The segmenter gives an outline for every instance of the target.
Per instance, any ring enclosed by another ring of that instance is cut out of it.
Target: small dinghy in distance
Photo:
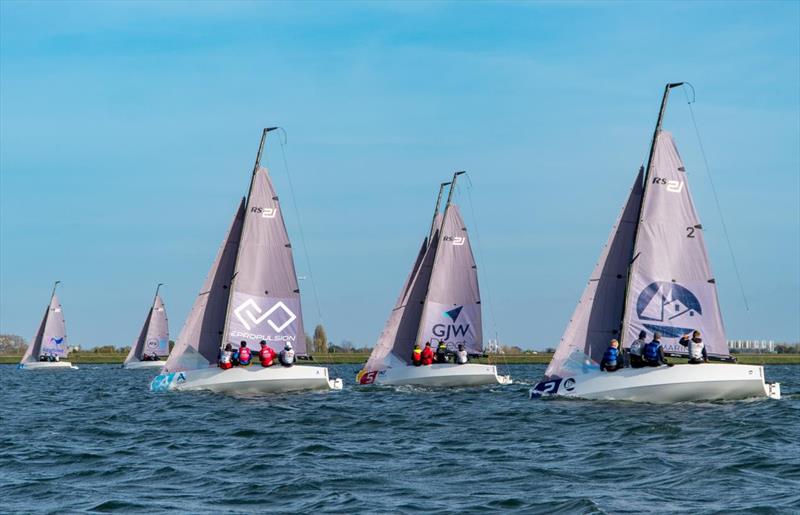
[[[19,369],[30,370],[74,369],[79,368],[68,361],[68,350],[64,316],[61,305],[55,293],[60,281],[56,281],[51,294],[50,301],[47,307],[42,321],[35,336],[29,345],[18,366]],[[53,358],[45,361],[41,359]]]
[[[395,306],[366,365],[357,375],[356,382],[361,385],[413,385],[429,387],[448,387],[511,384],[511,377],[498,375],[496,366],[481,364],[455,364],[447,363],[424,366],[414,366],[411,361],[414,342],[444,341],[452,353],[461,343],[470,356],[483,355],[481,305],[476,266],[465,225],[458,208],[451,200],[458,176],[464,172],[456,172],[451,183],[443,183],[440,187],[429,235],[423,242],[414,265],[402,288]],[[439,211],[443,190],[450,184],[450,190],[443,216]]]
[[[755,397],[780,398],[780,384],[766,384],[762,366],[719,363],[734,361],[729,352],[717,296],[716,283],[711,271],[701,225],[689,192],[688,177],[671,135],[660,129],[670,89],[683,84],[673,83],[666,86],[661,105],[646,170],[640,169],[631,192],[542,380],[530,390],[532,399],[551,395],[596,399],[664,403],[707,400],[734,400]],[[664,353],[671,356],[687,356],[687,351],[677,340],[695,330],[701,331],[709,359],[718,363],[710,363],[623,369],[612,372],[600,372],[599,363],[612,338],[620,339],[627,350],[642,330],[650,336],[657,332],[661,333]]]
[[[125,369],[162,368],[165,363],[159,359],[169,356],[169,338],[168,321],[165,306],[158,292],[162,284],[158,283],[154,299],[136,343],[132,347],[122,366]]]
[[[330,379],[326,367],[298,365],[286,367],[276,364],[266,368],[257,363],[260,341],[264,340],[274,351],[281,351],[287,342],[292,343],[297,356],[305,357],[306,347],[299,291],[291,247],[278,200],[266,168],[260,167],[260,159],[268,132],[276,128],[268,128],[263,131],[247,198],[242,200],[204,284],[188,316],[162,372],[151,383],[151,391],[184,390],[207,390],[226,393],[270,393],[309,390],[342,389],[342,379]],[[252,352],[254,365],[223,370],[217,366],[220,349],[227,343],[237,346],[244,340]]]

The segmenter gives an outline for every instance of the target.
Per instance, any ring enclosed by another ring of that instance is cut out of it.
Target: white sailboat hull
[[[78,369],[78,367],[73,365],[68,361],[60,361],[56,362],[32,362],[20,363],[18,366],[19,369],[30,370],[43,370],[66,369]]]
[[[158,375],[151,383],[151,391],[198,391],[203,390],[221,393],[253,394],[293,392],[311,390],[342,390],[342,379],[329,379],[327,367],[320,367],[299,365],[291,367],[274,366],[266,368],[257,366],[237,367],[226,370],[211,368]]]
[[[638,402],[665,403],[710,400],[733,400],[763,397],[780,398],[780,383],[765,384],[763,366],[724,364],[707,364],[691,365],[682,365],[639,368],[627,368],[613,372],[592,371],[553,381],[540,382],[530,390],[531,398],[546,396],[561,396],[600,400],[621,400]]]
[[[155,368],[160,369],[164,367],[165,361],[131,361],[131,362],[123,364],[121,368],[128,369],[150,369]]]
[[[493,385],[505,385],[513,383],[509,375],[497,375],[496,365],[489,365],[468,363],[463,365],[449,364],[437,364],[425,366],[403,366],[387,368],[374,376],[373,384],[389,386],[411,385],[429,387],[455,387]]]

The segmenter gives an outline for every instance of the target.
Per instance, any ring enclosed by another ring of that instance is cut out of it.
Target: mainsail
[[[232,278],[244,220],[244,210],[245,200],[242,199],[229,229],[217,254],[200,292],[188,316],[165,365],[165,371],[174,372],[207,367],[217,362],[228,305],[230,283]]]
[[[156,293],[154,300],[136,342],[132,347],[123,364],[135,361],[141,360],[145,354],[163,357],[169,355],[169,341],[168,322],[165,307],[163,301],[160,296]]]
[[[68,358],[68,351],[65,324],[62,308],[57,296],[55,294],[55,286],[49,304],[35,336],[30,343],[20,362],[22,363],[36,361],[43,355],[64,358]]]
[[[254,175],[245,211],[244,227],[235,270],[227,321],[227,335],[224,341],[237,345],[244,340],[253,351],[259,349],[259,341],[264,340],[277,352],[289,341],[298,355],[306,354],[305,334],[303,328],[300,295],[291,246],[278,200],[266,168],[258,167]]]
[[[708,354],[725,357],[729,355],[717,294],[716,284],[709,263],[702,227],[691,197],[686,170],[670,133],[661,131],[656,141],[650,175],[646,187],[631,271],[626,307],[624,342],[628,347],[642,329],[651,334],[656,331],[661,333],[665,353],[686,353],[686,349],[676,342],[680,337],[695,330],[701,331]]]
[[[640,169],[625,205],[615,223],[592,274],[546,371],[545,377],[563,377],[569,370],[583,366],[587,358],[598,363],[611,338],[619,338],[620,322],[622,318],[625,300],[626,279],[633,248],[637,217],[641,207],[643,171]]]

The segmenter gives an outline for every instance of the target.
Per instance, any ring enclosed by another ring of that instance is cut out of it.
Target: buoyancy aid
[[[435,354],[437,364],[438,363],[447,363],[448,361],[447,352],[447,348],[444,346],[439,346]]]
[[[279,357],[280,361],[283,366],[290,367],[294,365],[295,359],[295,353],[293,349],[285,349],[281,351],[281,352]]]
[[[434,353],[430,347],[425,347],[422,352],[421,361],[423,365],[432,365],[433,363]]]
[[[604,353],[603,360],[606,365],[616,366],[619,357],[619,353],[618,349],[613,347],[608,347]]]
[[[466,364],[468,361],[468,354],[466,350],[458,350],[460,351],[456,351],[456,363],[459,364]]]
[[[660,342],[655,341],[651,341],[644,346],[643,353],[643,357],[646,361],[653,362],[658,361],[659,357],[659,350],[661,346]]]
[[[222,363],[231,363],[232,361],[232,355],[233,355],[232,351],[222,351],[220,357],[219,362]]]
[[[421,365],[422,355],[422,349],[416,348],[414,348],[412,354],[412,363],[416,366],[417,366]]]
[[[698,360],[704,360],[703,354],[704,344],[701,339],[690,339],[688,343],[688,352],[691,359]]]
[[[273,365],[276,354],[269,346],[265,346],[264,348],[260,349],[259,354],[259,358],[260,362],[263,367],[269,367]]]
[[[251,350],[247,347],[242,347],[239,351],[239,364],[245,366],[249,365],[251,358]]]
[[[636,339],[631,345],[629,351],[631,355],[641,357],[642,355],[644,345],[645,347],[645,342],[641,339]]]

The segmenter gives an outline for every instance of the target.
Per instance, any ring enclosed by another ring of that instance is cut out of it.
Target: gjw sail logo
[[[659,281],[651,283],[639,294],[636,305],[636,311],[639,319],[648,330],[660,332],[665,338],[677,338],[689,332],[701,324],[699,319],[702,314],[702,307],[696,295],[680,284]]]
[[[470,328],[470,323],[457,324],[460,315],[463,309],[463,305],[459,307],[443,312],[443,318],[449,318],[451,322],[443,324],[441,323],[433,325],[432,331],[433,335],[446,341],[450,341],[452,339],[458,337],[465,338]]]
[[[249,331],[255,326],[266,320],[268,324],[275,332],[280,333],[288,327],[296,320],[297,316],[281,300],[264,312],[253,299],[248,299],[233,310],[234,314],[244,327]],[[285,320],[278,325],[269,317],[279,310],[283,312]]]

